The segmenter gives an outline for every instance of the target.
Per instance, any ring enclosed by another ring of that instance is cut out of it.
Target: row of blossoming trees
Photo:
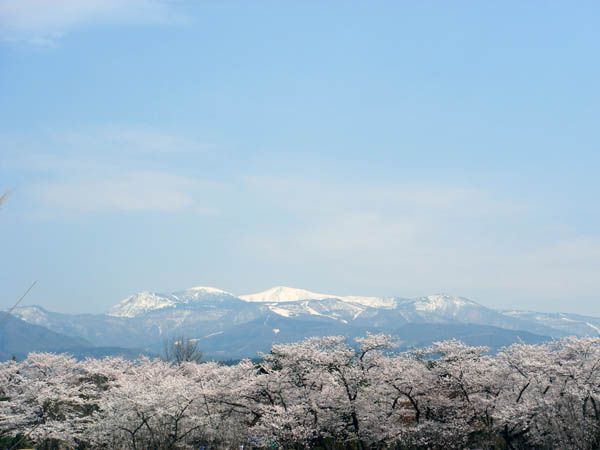
[[[211,362],[172,364],[159,360],[141,359],[135,362],[114,358],[77,361],[67,355],[31,354],[25,361],[0,364],[0,433],[7,446],[17,448],[28,441],[47,448],[58,445],[83,448],[156,449],[183,448],[356,448],[597,448],[600,444],[600,339],[567,339],[540,345],[516,344],[494,355],[487,355],[484,348],[470,347],[455,341],[438,343],[429,348],[409,353],[393,353],[391,338],[381,335],[370,335],[357,341],[357,347],[349,346],[342,337],[312,338],[296,344],[277,345],[257,364],[246,360],[230,367]]]

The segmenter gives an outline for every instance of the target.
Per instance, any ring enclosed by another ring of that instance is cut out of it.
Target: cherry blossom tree
[[[133,361],[117,358],[77,360],[67,355],[31,353],[25,361],[0,363],[0,439],[12,439],[13,443],[32,441],[41,446],[53,443],[69,447],[136,449],[248,448],[323,448],[327,449],[416,448],[506,448],[510,449],[553,448],[594,449],[600,447],[600,339],[569,338],[538,345],[515,344],[491,355],[484,347],[473,347],[454,340],[436,343],[427,348],[398,353],[390,336],[368,335],[351,343],[339,336],[312,338],[297,343],[276,345],[257,363],[245,360],[231,366],[210,362],[170,362],[143,358]]]
[[[20,432],[37,441],[56,440],[73,444],[77,443],[84,432],[93,422],[92,415],[94,408],[94,403],[97,398],[95,385],[86,379],[85,373],[80,364],[68,355],[57,355],[46,353],[32,353],[21,363],[3,363],[0,378],[7,381],[3,389],[3,395],[6,400],[3,404],[0,420],[4,427]]]

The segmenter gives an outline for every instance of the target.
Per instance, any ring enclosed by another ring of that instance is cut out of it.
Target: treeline
[[[457,341],[441,342],[423,350],[395,354],[391,337],[370,334],[351,347],[342,337],[312,338],[296,344],[276,345],[259,363],[247,361],[228,366],[216,363],[174,362],[145,359],[132,361],[116,358],[76,360],[66,355],[32,353],[25,361],[0,364],[0,439],[6,449],[34,444],[40,448],[191,449],[250,448],[289,449],[317,448],[328,449],[455,449],[471,448],[526,449],[533,448],[592,449],[600,446],[600,340],[571,338],[540,345],[516,344],[490,356],[484,348],[467,346]]]

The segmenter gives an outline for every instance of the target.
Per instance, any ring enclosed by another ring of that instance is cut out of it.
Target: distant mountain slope
[[[596,337],[600,336],[600,318],[568,313],[544,313],[528,311],[508,310],[510,311],[503,311],[504,315],[526,321],[535,323],[545,327],[560,330],[567,334],[573,334],[581,336],[592,336]]]
[[[50,330],[42,326],[28,323],[16,317],[4,313],[0,313],[0,360],[4,360],[14,356],[21,358],[30,352],[36,351],[38,352],[78,350],[92,347],[91,343],[80,337],[67,336]]]
[[[82,338],[96,346],[137,348],[152,352],[160,352],[165,339],[177,335],[198,339],[205,352],[225,359],[252,356],[255,351],[268,348],[270,343],[285,340],[298,340],[308,336],[329,334],[356,335],[372,331],[378,331],[397,336],[404,332],[403,340],[408,344],[419,341],[420,332],[428,331],[422,340],[430,341],[439,329],[441,339],[456,337],[474,344],[484,344],[493,347],[523,339],[532,341],[569,335],[588,336],[600,336],[600,319],[582,316],[563,314],[532,313],[520,311],[497,311],[465,298],[441,294],[416,298],[348,296],[317,293],[308,290],[279,286],[254,294],[238,296],[220,289],[202,286],[169,293],[142,292],[128,297],[116,305],[106,314],[81,314],[73,315],[50,312],[38,306],[28,306],[15,309],[14,314],[29,323],[43,326],[57,333],[75,338]]]
[[[287,343],[299,341],[308,336],[342,335],[350,339],[364,335],[368,332],[383,332],[391,334],[397,339],[401,350],[426,346],[438,341],[450,339],[458,339],[470,345],[485,345],[494,351],[516,342],[539,343],[549,340],[551,338],[524,331],[508,330],[489,326],[466,324],[403,324],[393,329],[356,326],[344,326],[326,319],[315,317],[305,320],[292,320],[282,317],[272,316],[267,320],[253,321],[237,327],[199,339],[199,346],[204,349],[206,357],[218,359],[242,358],[255,355],[259,352],[268,352],[274,343]]]
[[[27,322],[45,327],[57,333],[73,337],[80,337],[98,346],[139,347],[144,347],[143,343],[147,341],[149,331],[143,327],[133,325],[131,321],[123,317],[115,317],[103,314],[67,314],[52,312],[36,305],[15,308],[13,314]]]
[[[549,337],[536,334],[522,330],[509,330],[491,326],[471,324],[407,324],[400,327],[397,331],[397,335],[403,348],[418,348],[429,345],[434,342],[451,339],[457,339],[469,345],[486,346],[495,351],[512,344],[516,342],[520,342],[528,344],[535,344],[544,342],[549,340]]]
[[[33,352],[69,353],[77,358],[115,356],[122,356],[128,358],[134,358],[140,355],[156,356],[158,352],[140,348],[134,345],[128,346],[119,345],[111,346],[94,346],[90,341],[79,336],[62,334],[51,330],[44,326],[29,323],[16,317],[0,312],[0,362],[14,357],[18,359],[24,359],[28,353]]]

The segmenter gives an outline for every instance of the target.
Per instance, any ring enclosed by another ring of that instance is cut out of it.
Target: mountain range
[[[238,296],[220,289],[201,286],[170,293],[141,292],[130,296],[113,306],[106,314],[67,314],[52,312],[35,305],[16,308],[13,313],[23,327],[36,326],[62,337],[64,342],[56,342],[54,347],[63,349],[76,348],[78,353],[88,354],[94,349],[100,354],[143,352],[154,354],[160,352],[166,339],[176,336],[184,336],[197,340],[208,358],[231,359],[256,356],[257,352],[268,351],[272,343],[297,341],[309,336],[342,335],[352,338],[370,332],[382,332],[397,336],[402,349],[426,345],[437,340],[456,338],[473,345],[487,345],[493,350],[517,341],[533,343],[566,336],[600,336],[600,318],[564,313],[542,313],[516,310],[504,311],[492,309],[466,298],[440,294],[416,298],[390,297],[344,296],[312,292],[308,290],[279,286],[257,293]],[[8,355],[6,344],[14,339],[6,335],[0,343],[0,357]],[[33,341],[28,350],[48,350],[48,344],[38,349]]]

